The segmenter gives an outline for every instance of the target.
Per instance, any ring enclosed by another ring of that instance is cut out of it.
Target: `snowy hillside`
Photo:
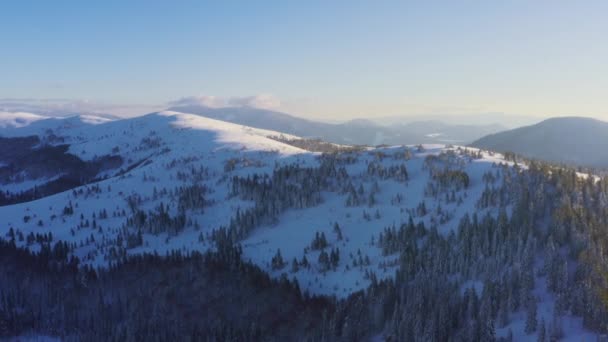
[[[111,241],[108,246],[93,246],[86,240],[94,238],[96,242],[115,239],[125,222],[125,216],[112,217],[124,210],[130,196],[136,196],[142,207],[152,210],[163,202],[172,214],[178,213],[171,192],[178,188],[195,184],[209,188],[204,210],[193,210],[189,216],[201,229],[185,229],[174,236],[165,233],[144,235],[144,244],[127,252],[157,251],[162,252],[177,248],[204,249],[210,246],[199,242],[199,235],[205,236],[221,226],[228,226],[236,211],[252,207],[254,203],[230,194],[230,179],[235,176],[241,177],[271,175],[278,165],[319,166],[320,154],[307,151],[267,138],[273,136],[294,137],[283,134],[175,112],[162,112],[135,119],[111,122],[101,125],[72,125],[73,118],[56,127],[73,127],[62,132],[66,143],[71,143],[68,152],[86,160],[99,156],[116,153],[137,166],[125,174],[35,201],[0,208],[0,215],[8,226],[25,234],[51,232],[55,240],[83,242],[88,245],[73,251],[85,261],[100,265],[110,261]],[[284,257],[289,261],[295,257],[300,259],[317,232],[325,234],[330,244],[342,249],[344,255],[356,254],[361,249],[375,266],[393,261],[391,257],[383,258],[378,248],[370,248],[371,239],[388,226],[404,223],[423,201],[431,212],[443,205],[442,223],[436,215],[415,215],[444,232],[454,229],[463,213],[474,211],[475,202],[464,197],[478,198],[483,190],[482,176],[499,159],[495,157],[473,160],[469,157],[452,156],[454,162],[469,173],[471,186],[456,193],[461,204],[437,201],[424,195],[430,178],[424,164],[426,156],[464,151],[439,145],[429,145],[421,148],[394,147],[352,153],[344,164],[349,180],[357,180],[359,203],[347,206],[348,196],[342,189],[323,190],[317,205],[299,210],[286,210],[276,223],[262,225],[243,241],[246,255],[262,265],[268,264],[276,250],[283,246]],[[322,283],[309,285],[312,292],[343,295],[365,287],[360,268],[349,271],[330,273],[324,288]],[[408,170],[406,176],[376,176],[373,172],[380,172],[403,165]],[[82,229],[86,221],[92,222],[95,215],[105,210],[109,217],[95,220],[102,230]],[[343,241],[335,241],[334,223],[342,227]],[[387,276],[395,271],[389,267],[382,267],[380,275]],[[63,215],[63,210],[71,204],[74,209],[73,215]],[[308,258],[316,260],[319,253],[312,250]],[[333,289],[337,283],[342,283],[339,290]],[[24,222],[23,218],[31,215],[31,220]],[[297,275],[306,278],[306,272]]]
[[[11,112],[0,112],[0,136],[7,137],[16,136],[39,135],[53,133],[68,136],[74,135],[73,129],[80,129],[87,126],[110,122],[112,119],[100,116],[92,115],[79,115],[64,117],[55,117],[29,113]]]
[[[451,240],[468,226],[462,222],[492,220],[513,213],[512,195],[498,190],[519,174],[522,168],[498,154],[458,146],[430,145],[351,149],[335,145],[337,153],[320,153],[298,148],[316,144],[287,134],[248,127],[189,114],[167,111],[132,119],[109,121],[85,117],[35,122],[24,128],[3,131],[3,136],[10,137],[38,134],[46,144],[68,144],[66,153],[86,162],[96,161],[103,156],[121,157],[122,165],[99,169],[91,183],[35,200],[0,207],[0,234],[33,251],[39,251],[44,244],[65,242],[65,248],[85,265],[107,267],[128,255],[212,250],[225,241],[242,245],[243,256],[277,278],[284,274],[297,280],[301,290],[343,298],[385,279],[395,279],[404,245],[403,236],[411,234],[419,250],[436,235]],[[534,272],[536,286],[530,289],[538,298],[538,321],[552,322],[556,298],[543,287],[548,275]],[[536,334],[524,334],[526,314],[523,306],[516,306],[516,311],[504,313],[510,317],[496,333],[505,337],[511,331],[518,340],[536,340]],[[485,280],[454,267],[454,274],[446,274],[464,293],[473,287],[481,297]],[[582,329],[582,319],[565,314],[564,337],[595,336]],[[34,186],[18,185],[29,181],[26,176],[20,183],[0,185],[0,190],[15,193]],[[543,259],[539,258],[534,269],[542,269]]]

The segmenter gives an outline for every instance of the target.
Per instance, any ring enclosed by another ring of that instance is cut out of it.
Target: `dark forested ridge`
[[[586,167],[604,168],[608,167],[608,123],[596,119],[580,117],[561,117],[548,119],[537,124],[488,135],[472,143],[470,146],[502,152],[513,152],[529,158],[539,159],[553,162]]]

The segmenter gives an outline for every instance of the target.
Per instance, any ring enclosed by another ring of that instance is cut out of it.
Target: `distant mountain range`
[[[371,145],[390,144],[448,143],[463,144],[470,143],[486,135],[498,132],[506,129],[503,125],[495,124],[473,125],[448,124],[434,120],[430,120],[402,123],[394,122],[390,125],[381,125],[366,119],[357,119],[342,123],[327,123],[299,118],[282,112],[246,107],[213,108],[198,106],[181,106],[169,108],[169,110],[196,114],[215,119],[252,127],[277,131],[309,138],[319,138],[326,141],[342,144],[352,144]]]
[[[596,119],[579,117],[560,117],[545,120],[537,124],[489,135],[474,142],[471,146],[502,152],[510,151],[527,157],[545,160],[553,162],[592,167],[608,167],[608,123]]]
[[[374,117],[374,122],[383,125],[390,125],[422,121],[438,121],[446,124],[453,125],[484,126],[489,126],[497,124],[508,129],[512,129],[537,123],[543,120],[543,118],[531,115],[511,114],[499,112],[483,112],[481,113],[472,113],[456,114],[452,113],[422,114],[395,115]]]

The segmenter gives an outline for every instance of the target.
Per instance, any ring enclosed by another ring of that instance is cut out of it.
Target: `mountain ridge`
[[[537,124],[497,133],[486,136],[472,143],[471,146],[502,152],[513,152],[522,156],[554,162],[587,167],[608,167],[608,122],[586,117],[571,116],[567,117],[558,117],[547,119]]]

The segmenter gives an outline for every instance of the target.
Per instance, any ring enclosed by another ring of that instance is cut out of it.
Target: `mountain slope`
[[[302,152],[302,150],[265,137],[279,133],[241,126],[197,116],[178,115],[178,113],[162,112],[127,121],[113,121],[91,116],[80,116],[65,118],[53,118],[37,121],[28,126],[12,129],[8,137],[0,137],[0,188],[0,204],[17,203],[46,196],[97,180],[118,175],[144,162],[149,161],[152,155],[149,151],[160,146],[162,139],[156,133],[171,137],[167,129],[195,129],[200,136],[204,132],[213,136],[205,137],[203,145],[198,147],[202,151],[209,152],[203,148],[230,148],[235,150],[251,148],[286,153]],[[183,133],[179,136],[189,136],[177,148],[181,149],[200,138]],[[139,129],[149,135],[145,136],[139,134]],[[132,132],[127,136],[127,131]]]
[[[319,122],[300,118],[284,113],[262,109],[246,107],[212,108],[197,106],[181,106],[168,109],[182,112],[196,114],[215,119],[253,127],[273,130],[303,137],[316,138],[335,143],[342,144],[376,145],[385,144],[391,145],[400,144],[439,143],[454,143],[465,144],[485,135],[503,130],[501,125],[452,125],[434,121],[424,121],[389,125],[385,126],[377,124],[370,120],[358,119],[336,124]]]
[[[594,119],[578,117],[561,117],[546,120],[534,125],[519,128],[486,136],[474,142],[471,146],[502,152],[513,152],[528,157],[560,163],[594,167],[608,167],[608,123]]]

